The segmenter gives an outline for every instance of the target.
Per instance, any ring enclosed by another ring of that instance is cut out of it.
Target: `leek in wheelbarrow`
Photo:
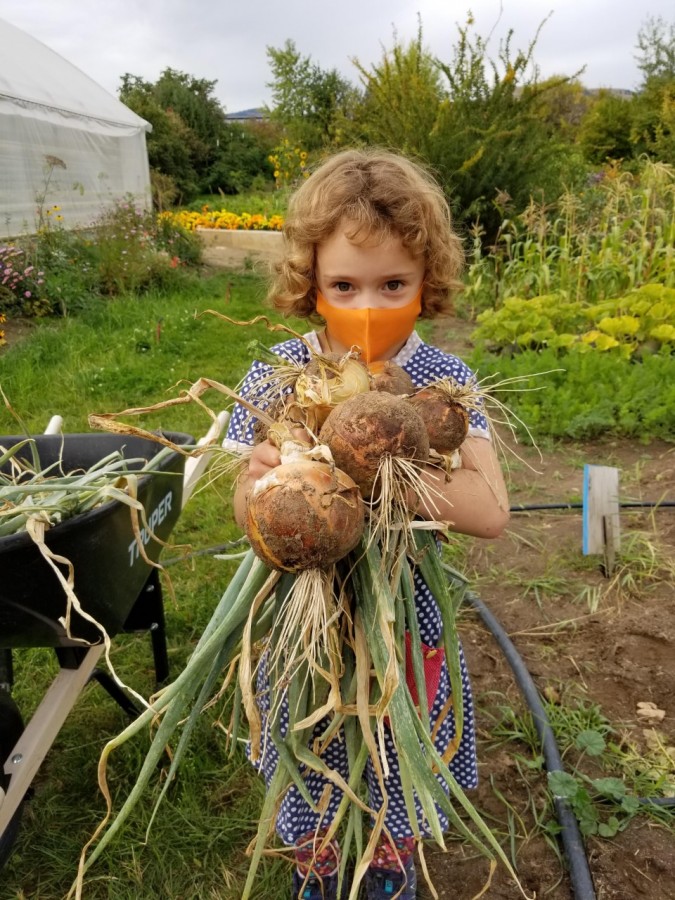
[[[128,444],[125,456],[121,440],[114,452],[109,452],[112,442],[95,435],[65,435],[22,439],[0,437],[0,540],[3,546],[3,560],[16,551],[24,559],[38,556],[36,569],[47,567],[52,571],[43,578],[45,586],[63,591],[64,603],[58,598],[52,609],[45,600],[40,608],[45,616],[58,623],[68,641],[86,646],[102,641],[111,674],[120,686],[125,687],[116,674],[110,658],[110,637],[108,630],[115,619],[89,596],[78,597],[79,590],[88,586],[90,580],[81,577],[80,566],[87,561],[80,549],[85,529],[99,536],[101,526],[111,521],[117,522],[115,534],[125,541],[122,553],[127,553],[127,542],[132,546],[131,564],[137,560],[129,579],[140,590],[146,578],[147,567],[163,568],[148,555],[156,557],[164,541],[155,530],[157,517],[144,507],[153,489],[147,477],[161,474],[163,478],[182,477],[172,459],[176,451],[150,443],[142,450],[138,442]],[[25,556],[31,540],[38,554]],[[129,689],[144,707],[146,699]],[[166,524],[158,528],[160,533],[167,537]],[[128,509],[128,523],[126,527],[122,516]],[[92,627],[81,630],[82,619]],[[168,578],[166,583],[171,593],[173,588]],[[153,455],[141,456],[148,448]],[[184,454],[189,448],[187,444],[181,449]],[[121,518],[114,510],[122,511]]]
[[[39,458],[35,457],[31,466],[19,455],[19,451],[31,450],[35,443],[30,437],[7,449],[0,446],[0,537],[27,531],[30,520],[39,519],[48,527],[59,524],[73,517],[89,511],[110,500],[116,500],[125,504],[135,513],[136,524],[143,513],[143,509],[136,499],[136,485],[140,477],[157,471],[163,460],[173,451],[164,447],[149,461],[144,458],[127,458],[119,451],[115,451],[83,471],[64,474],[58,462],[41,470]]]

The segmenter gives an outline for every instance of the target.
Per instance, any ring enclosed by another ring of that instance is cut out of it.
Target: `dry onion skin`
[[[460,403],[448,396],[443,391],[430,386],[409,397],[409,401],[424,422],[429,438],[430,447],[438,453],[444,456],[452,453],[459,448],[467,436],[469,427],[469,417],[467,409]]]
[[[291,572],[314,568],[326,568],[341,559],[357,546],[364,529],[365,507],[357,486],[350,477],[330,464],[308,460],[299,460],[279,465],[256,482],[248,497],[245,530],[255,554],[273,569]]]
[[[348,474],[355,481],[364,497],[370,497],[383,456],[400,457],[425,465],[429,455],[429,441],[424,423],[411,404],[406,400],[384,392],[372,391],[366,394],[359,394],[341,404],[330,413],[320,431],[320,440],[329,447],[337,466]]]
[[[310,426],[318,430],[334,407],[355,395],[369,391],[371,386],[371,380],[367,368],[352,352],[342,353],[315,354],[295,381],[294,389],[297,403],[308,411]]]
[[[284,422],[290,428],[304,428],[307,424],[307,411],[299,405],[293,393],[287,393],[270,402],[264,411],[267,417],[273,419],[275,423]],[[268,439],[270,426],[266,419],[255,418],[253,422],[253,443],[256,445]]]

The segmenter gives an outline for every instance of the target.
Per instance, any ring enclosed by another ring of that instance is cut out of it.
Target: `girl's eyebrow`
[[[382,276],[381,275],[379,280],[386,281],[401,279],[410,279],[417,273],[409,272],[403,272],[401,273],[393,273]],[[336,281],[351,281],[356,280],[353,275],[343,275],[339,274],[323,273],[323,277],[327,280]]]

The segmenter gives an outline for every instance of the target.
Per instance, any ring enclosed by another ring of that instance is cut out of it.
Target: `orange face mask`
[[[422,287],[408,304],[400,307],[374,308],[345,308],[332,305],[318,291],[316,310],[325,320],[328,334],[348,348],[354,345],[360,346],[365,363],[369,363],[379,359],[392,348],[405,342],[413,331],[415,323],[421,312]]]

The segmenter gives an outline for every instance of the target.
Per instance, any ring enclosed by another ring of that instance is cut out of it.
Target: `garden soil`
[[[581,510],[514,512],[506,534],[496,541],[472,541],[467,572],[476,572],[476,592],[509,634],[543,696],[562,711],[596,706],[612,727],[608,739],[621,748],[624,771],[600,771],[587,756],[578,767],[590,777],[625,776],[631,764],[648,771],[652,760],[664,764],[663,748],[670,748],[671,784],[675,777],[675,508],[621,510],[621,551],[610,576],[605,576],[601,557],[583,557]],[[531,747],[499,724],[508,708],[522,716],[527,710],[508,662],[476,613],[468,609],[461,616],[461,633],[476,698],[481,786],[469,796],[499,833],[527,895],[550,900],[569,900],[574,896],[559,845],[544,829],[555,827],[546,793],[545,776]],[[618,467],[621,499],[641,502],[675,500],[675,443],[612,441],[557,445],[540,456],[530,447],[515,447],[522,460],[511,457],[509,483],[511,504],[567,503],[581,501],[584,463]],[[675,900],[675,809],[668,828],[640,814],[612,839],[586,838],[586,850],[598,900]],[[522,895],[501,864],[490,879],[489,863],[464,843],[449,840],[447,853],[428,847],[425,859],[440,898],[514,900]],[[462,357],[470,353],[470,325],[454,320],[437,323],[432,342]],[[638,716],[639,703],[653,704],[657,717],[649,721]],[[563,763],[570,767],[579,757],[570,752]],[[422,887],[419,897],[433,896]]]

